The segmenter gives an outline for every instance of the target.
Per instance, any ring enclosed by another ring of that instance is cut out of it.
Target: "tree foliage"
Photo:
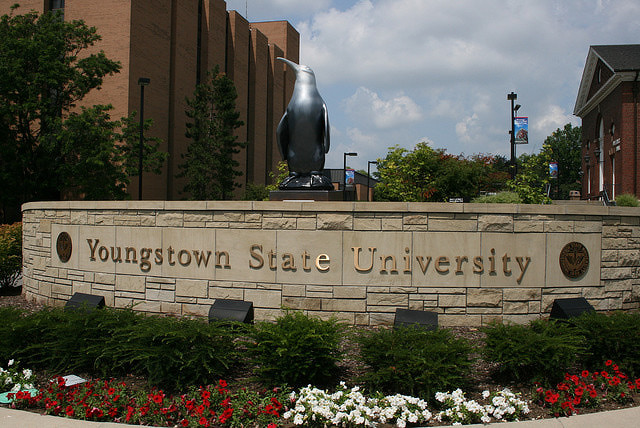
[[[124,198],[128,176],[133,171],[125,161],[127,152],[123,147],[132,144],[126,133],[131,132],[130,116],[121,122],[112,121],[108,113],[111,106],[96,106],[78,109],[75,104],[84,98],[90,91],[101,87],[104,77],[119,72],[120,64],[107,58],[103,51],[90,54],[85,52],[101,39],[95,28],[87,26],[83,21],[64,21],[58,13],[48,12],[41,15],[33,11],[23,14],[15,14],[18,6],[13,6],[10,14],[0,17],[0,158],[0,176],[5,190],[0,193],[0,209],[5,222],[19,217],[21,203],[37,200],[55,200],[65,197],[96,199]],[[163,155],[155,155],[150,163],[145,163],[145,170],[153,169],[157,160],[163,160]],[[157,151],[158,141],[151,141],[146,150],[152,152]],[[124,125],[123,133],[117,132]]]
[[[569,122],[561,129],[559,128],[546,138],[540,152],[532,155],[526,154],[520,156],[518,160],[519,164],[517,177],[508,184],[509,188],[518,193],[525,203],[545,203],[550,201],[547,195],[547,188],[550,187],[549,195],[554,199],[568,199],[570,190],[576,190],[581,188],[582,171],[581,166],[581,127],[573,127]],[[551,179],[549,173],[549,162],[558,162],[558,177]]]
[[[179,177],[185,177],[187,182],[183,190],[191,199],[206,200],[230,199],[235,188],[240,186],[235,181],[243,173],[238,170],[239,162],[233,158],[247,143],[238,141],[233,131],[244,124],[239,118],[235,102],[237,94],[233,81],[220,71],[217,65],[213,70],[209,71],[204,82],[196,86],[193,98],[187,100],[188,107],[186,114],[188,118],[186,136],[192,140],[183,156],[184,162],[180,167],[182,171]]]
[[[444,149],[435,149],[422,141],[411,151],[397,146],[391,147],[386,157],[378,160],[378,166],[376,176],[379,180],[375,190],[376,200],[389,201],[446,201],[451,197],[461,197],[467,202],[482,191],[493,191],[500,190],[507,178],[503,160],[493,156],[477,154],[470,157],[447,154]]]

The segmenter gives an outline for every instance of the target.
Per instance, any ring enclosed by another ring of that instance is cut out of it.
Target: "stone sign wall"
[[[640,209],[559,204],[550,206],[411,203],[281,202],[142,202],[42,202],[26,204],[23,208],[24,252],[24,292],[27,298],[62,306],[75,291],[103,295],[108,306],[133,307],[144,312],[205,316],[215,299],[225,298],[253,301],[256,319],[273,319],[285,307],[324,317],[334,315],[358,325],[391,324],[396,308],[437,311],[441,325],[481,325],[496,319],[525,322],[549,312],[554,298],[583,296],[599,310],[640,308]]]

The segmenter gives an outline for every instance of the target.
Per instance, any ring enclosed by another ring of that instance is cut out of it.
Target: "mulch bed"
[[[493,364],[482,359],[479,354],[474,362],[472,373],[473,378],[471,384],[474,385],[473,389],[467,392],[467,398],[480,401],[483,390],[497,391],[507,387],[513,392],[520,393],[523,399],[531,399],[532,385],[514,384],[501,384],[495,381],[491,375]],[[343,372],[343,378],[349,387],[355,383],[348,381],[355,378],[365,369],[357,358],[357,346],[351,341],[347,339],[341,344],[346,355],[340,365]],[[1,290],[0,295],[0,307],[13,307],[20,308],[30,313],[40,310],[44,306],[37,303],[29,301],[20,293],[22,287],[14,287],[9,290]],[[472,327],[450,327],[455,335],[469,340],[473,346],[482,346],[485,336],[480,329]],[[600,409],[580,409],[581,414],[625,408],[635,406],[640,400],[640,394],[634,394],[635,402],[624,405],[614,402],[605,400]],[[530,403],[530,412],[527,419],[533,419],[550,418],[549,410],[534,403]],[[251,373],[239,373],[235,379],[230,379],[230,386],[234,384],[247,387],[253,386],[250,377]],[[116,380],[126,382],[134,387],[143,388],[147,387],[145,379],[133,375]],[[38,379],[44,384],[49,377],[45,374],[41,374]],[[431,421],[432,425],[436,421]]]

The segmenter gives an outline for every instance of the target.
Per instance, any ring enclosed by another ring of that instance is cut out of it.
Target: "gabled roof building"
[[[640,196],[640,153],[638,105],[638,96],[640,81],[640,44],[631,45],[599,45],[590,47],[582,77],[574,110],[574,114],[582,118],[582,199],[595,199],[605,196],[612,200],[618,195],[628,193]]]

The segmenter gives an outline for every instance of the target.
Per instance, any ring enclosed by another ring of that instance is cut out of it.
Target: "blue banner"
[[[515,144],[528,144],[528,117],[515,117],[514,120]]]

